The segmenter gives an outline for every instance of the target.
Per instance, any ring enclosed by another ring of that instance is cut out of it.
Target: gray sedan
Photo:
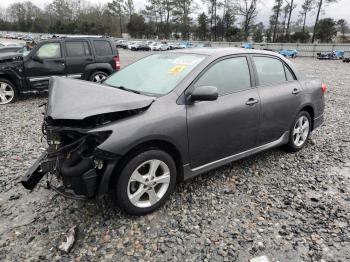
[[[90,83],[72,79],[53,77],[50,82],[49,98],[44,119],[43,131],[48,143],[48,149],[28,171],[21,182],[28,189],[33,189],[43,176],[49,173],[63,184],[51,187],[64,196],[80,199],[98,198],[110,194],[118,206],[129,214],[142,215],[153,211],[165,202],[174,189],[176,182],[185,180],[238,159],[278,146],[285,145],[294,152],[304,148],[312,131],[323,123],[325,85],[318,79],[307,78],[298,72],[288,60],[277,54],[267,51],[226,48],[199,48],[155,54],[142,59],[107,78],[102,84]]]

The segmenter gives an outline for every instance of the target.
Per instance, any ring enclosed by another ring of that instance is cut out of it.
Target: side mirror
[[[212,101],[217,100],[218,96],[218,92],[216,87],[212,86],[197,86],[193,91],[188,97],[190,102],[201,101]]]
[[[37,54],[35,54],[34,56],[33,54],[32,60],[40,63],[43,63],[43,59],[41,59],[41,58],[37,56]]]

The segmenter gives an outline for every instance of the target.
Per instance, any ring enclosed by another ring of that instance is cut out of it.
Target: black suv
[[[15,102],[20,93],[30,91],[38,91],[47,90],[50,76],[64,76],[97,82],[102,80],[114,72],[120,69],[120,62],[117,50],[112,40],[108,38],[96,37],[76,37],[74,38],[58,38],[40,42],[32,51],[21,53],[16,52],[10,53],[0,54],[0,105]]]

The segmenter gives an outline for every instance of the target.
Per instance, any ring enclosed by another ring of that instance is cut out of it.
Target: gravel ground
[[[313,133],[311,142],[300,152],[292,154],[280,149],[271,150],[220,168],[179,185],[165,206],[151,215],[137,218],[128,216],[113,208],[109,200],[97,202],[82,202],[65,199],[44,187],[44,181],[32,192],[26,191],[19,183],[20,178],[40,154],[42,148],[40,128],[42,117],[39,105],[46,101],[46,94],[25,96],[19,103],[1,107],[0,130],[0,261],[7,261],[99,261],[246,261],[254,257],[266,255],[272,261],[350,261],[350,83],[349,64],[344,64],[339,61],[318,61],[313,59],[297,58],[294,63],[307,74],[321,77],[328,85],[325,125]],[[59,251],[58,246],[64,241],[68,231],[72,226],[78,226],[77,240],[68,255]],[[122,66],[145,54],[141,52],[130,52],[121,50]]]

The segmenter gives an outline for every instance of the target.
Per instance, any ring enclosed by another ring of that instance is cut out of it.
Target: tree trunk
[[[318,8],[318,10],[315,23],[313,31],[312,42],[313,44],[315,40],[315,35],[316,29],[319,19],[320,12],[322,7],[323,1],[324,0],[320,0]]]
[[[287,23],[286,34],[286,38],[289,34],[289,30],[291,18],[292,12],[293,10],[294,0],[291,0],[290,8],[289,13],[288,21]]]
[[[303,27],[302,31],[303,29],[303,33],[305,33],[305,28],[306,22],[307,12],[305,12],[304,15]]]
[[[281,5],[281,1],[278,2],[278,7],[277,9],[275,21],[274,26],[273,37],[272,42],[275,42],[276,38],[277,27],[278,21],[280,10]]]

